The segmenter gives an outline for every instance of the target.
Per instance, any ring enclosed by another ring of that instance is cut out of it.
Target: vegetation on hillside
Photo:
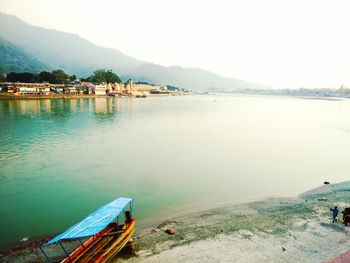
[[[12,82],[23,82],[30,83],[39,82],[37,83],[48,82],[54,84],[66,84],[71,83],[77,80],[76,75],[69,75],[61,69],[58,69],[51,72],[46,71],[42,71],[38,74],[33,73],[29,72],[23,72],[15,73],[17,72],[12,72],[6,75],[5,81]],[[93,72],[94,73],[87,78],[83,78],[80,80],[85,81],[92,82],[96,84],[107,83],[122,83],[122,82],[118,75],[111,70],[100,69]]]
[[[28,52],[24,50],[1,38],[0,39],[0,73],[17,72],[39,72],[43,70],[47,70],[51,68],[40,61],[35,57]]]
[[[55,84],[66,84],[77,79],[75,75],[70,76],[63,71],[64,70],[58,69],[60,70],[54,70],[51,72],[43,71],[38,74],[33,73],[29,72],[22,72],[18,73],[12,72],[6,75],[6,81],[11,82],[26,82],[31,83],[38,82],[42,83],[43,82],[47,82]]]
[[[155,86],[155,84],[154,83],[150,83],[146,81],[136,81],[135,84],[139,84],[148,85]]]
[[[24,47],[37,58],[52,67],[50,70],[58,68],[62,69],[66,72],[82,76],[89,76],[95,69],[104,68],[112,69],[121,74],[125,74],[130,70],[143,63],[142,62],[128,56],[115,49],[100,47],[84,39],[77,35],[34,26],[30,25],[14,16],[5,14],[0,12],[0,19],[1,37],[20,47]],[[15,31],[20,30],[20,35]],[[40,70],[46,70],[45,68]]]
[[[122,82],[118,75],[111,70],[99,69],[95,71],[94,71],[92,75],[91,74],[88,78],[82,79],[80,80],[85,81],[87,81],[92,82],[96,84],[105,83],[122,83]]]
[[[251,83],[241,80],[222,77],[209,71],[192,68],[174,67],[166,67],[137,60],[123,54],[119,51],[115,49],[99,47],[77,35],[32,26],[14,16],[4,14],[0,12],[1,36],[19,46],[25,46],[28,51],[40,60],[50,65],[54,68],[61,68],[71,74],[77,74],[81,76],[87,76],[94,70],[98,68],[106,68],[111,69],[123,76],[124,81],[130,78],[136,81],[145,81],[149,83],[165,83],[187,89],[202,91],[227,91],[240,89],[253,88],[267,89],[266,86],[255,83]],[[21,28],[21,34],[17,34],[16,29]],[[31,71],[26,69],[21,71]]]

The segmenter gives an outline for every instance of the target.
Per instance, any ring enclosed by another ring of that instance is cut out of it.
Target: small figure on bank
[[[350,226],[350,206],[349,208],[345,208],[343,212],[342,211],[343,215],[343,222],[345,226]]]
[[[337,218],[339,211],[336,205],[334,208],[335,209],[329,209],[332,211],[333,221],[332,220],[333,224],[336,220],[337,222]]]

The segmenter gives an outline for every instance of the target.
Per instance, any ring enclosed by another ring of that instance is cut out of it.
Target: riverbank
[[[329,209],[335,205],[343,209],[350,206],[350,182],[338,184],[326,185],[303,194],[298,198],[275,198],[249,203],[222,207],[191,215],[172,219],[167,223],[162,224],[157,227],[142,233],[135,238],[139,248],[136,257],[125,262],[259,262],[321,262],[347,251],[350,246],[350,228],[343,225],[340,220],[336,223],[332,223]],[[165,229],[170,227],[175,230],[175,235],[171,236],[164,233]]]
[[[98,95],[78,94],[70,94],[72,95],[66,94],[52,94],[48,95],[0,95],[0,100],[4,100],[33,99],[68,99],[89,98],[107,98],[114,97],[114,96],[102,95]],[[175,94],[177,95],[169,94],[148,94],[145,96],[150,97],[155,97],[172,96],[189,95],[187,94]],[[134,95],[130,96],[115,96],[116,97],[136,98],[135,97]]]
[[[350,227],[346,227],[340,222],[332,223],[329,209],[335,205],[342,209],[350,206],[350,182],[326,185],[302,194],[299,198],[274,198],[242,204],[234,204],[172,218],[160,223],[155,221],[155,225],[139,230],[134,239],[137,247],[136,256],[126,259],[117,259],[123,262],[251,262],[322,262],[346,252],[350,246]],[[7,250],[0,259],[3,262],[43,262],[38,246],[42,240],[17,245],[17,249]],[[175,232],[174,236],[164,233],[167,228],[172,228]]]
[[[8,95],[9,94],[5,95],[0,95],[0,99],[8,99],[12,100],[23,99],[61,99],[80,98],[101,98],[110,97],[106,95],[97,96],[95,95],[81,94],[70,94],[72,95],[66,94],[60,94],[40,95],[12,95],[14,94]]]

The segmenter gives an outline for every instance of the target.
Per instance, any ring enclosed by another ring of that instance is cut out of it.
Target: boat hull
[[[123,225],[121,229],[118,229],[118,225],[112,225],[108,228],[94,236],[90,238],[81,246],[75,250],[65,259],[60,263],[84,263],[91,262],[102,263],[107,262],[117,255],[123,248],[131,238],[134,232],[135,228],[135,220],[131,220],[131,222],[126,225]]]
[[[111,246],[96,262],[100,262],[103,263],[107,262],[117,255],[124,247],[128,242],[131,238],[135,228],[135,221],[133,220],[130,224],[130,225],[126,230],[125,234],[114,243]]]

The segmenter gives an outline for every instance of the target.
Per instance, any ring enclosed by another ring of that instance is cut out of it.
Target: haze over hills
[[[16,46],[10,42],[0,37],[0,72],[32,72],[37,73],[44,70],[48,71],[52,70],[52,68],[39,60],[31,54],[25,50]]]
[[[172,84],[176,86],[189,88],[195,90],[216,92],[233,90],[237,89],[254,88],[268,88],[268,86],[255,83],[251,83],[238,79],[226,78],[205,70],[196,68],[187,68],[176,66],[166,67],[149,63],[147,64],[143,64],[131,71],[129,75],[133,78],[150,82]]]
[[[143,63],[127,56],[116,50],[107,48],[99,47],[84,39],[76,35],[39,27],[32,26],[26,23],[14,16],[0,13],[0,32],[1,36],[16,45],[24,48],[34,55],[40,60],[48,64],[54,68],[60,68],[70,73],[79,75],[88,74],[97,68],[111,68],[120,74],[124,74],[133,68]]]
[[[0,36],[15,45],[24,52],[26,51],[36,57],[37,61],[40,61],[49,68],[57,69],[60,68],[70,74],[75,74],[79,76],[86,76],[98,68],[104,68],[111,69],[121,76],[124,80],[130,77],[137,81],[140,80],[160,84],[168,84],[198,91],[219,91],[249,88],[267,88],[267,86],[259,84],[247,82],[243,80],[222,77],[218,75],[202,69],[188,68],[177,66],[166,67],[138,60],[126,55],[115,49],[110,48],[100,47],[74,34],[34,26],[30,25],[14,16],[5,14],[0,12]],[[33,62],[33,67],[30,71],[38,71]]]

